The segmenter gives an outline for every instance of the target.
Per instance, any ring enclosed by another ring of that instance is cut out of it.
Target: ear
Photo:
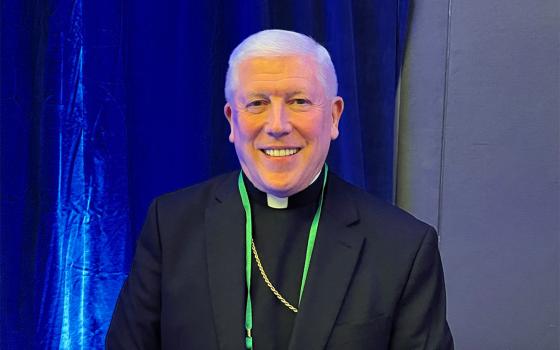
[[[331,130],[331,140],[335,140],[338,137],[339,133],[339,129],[338,127],[340,119],[341,118],[344,107],[344,102],[342,98],[343,97],[337,96],[332,100],[331,105],[331,115],[332,119]]]
[[[234,141],[234,131],[233,133],[234,128],[233,117],[232,119],[233,114],[233,110],[229,102],[227,102],[224,107],[224,114],[230,126],[230,129],[229,140],[232,144]]]

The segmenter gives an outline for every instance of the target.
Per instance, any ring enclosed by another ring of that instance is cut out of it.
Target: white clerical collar
[[[279,209],[286,209],[288,206],[288,201],[289,197],[278,197],[271,194],[267,193],[267,204],[270,208]],[[309,186],[315,182],[321,173],[321,169],[315,176],[309,184],[308,186]]]

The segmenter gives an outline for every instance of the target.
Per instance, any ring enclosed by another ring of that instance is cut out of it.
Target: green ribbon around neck
[[[250,204],[246,188],[244,183],[242,170],[238,178],[238,187],[246,217],[245,234],[246,241],[245,250],[245,258],[246,264],[245,268],[247,292],[245,318],[246,340],[246,349],[253,350],[253,341],[251,332],[253,324],[252,319],[252,307],[250,291],[251,289],[252,253],[251,247],[252,239],[252,217]],[[302,277],[299,296],[298,305],[301,301],[303,294],[315,242],[323,203],[325,189],[327,181],[328,167],[325,162],[325,170],[319,203],[310,228]]]

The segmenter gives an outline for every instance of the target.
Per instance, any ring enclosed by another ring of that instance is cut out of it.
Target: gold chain
[[[258,255],[254,242],[254,240],[251,241],[252,246],[252,250],[260,272],[266,284],[280,302],[286,306],[289,309],[295,313],[297,313],[298,309],[289,303],[277,290],[270,281],[268,277],[265,272]]]

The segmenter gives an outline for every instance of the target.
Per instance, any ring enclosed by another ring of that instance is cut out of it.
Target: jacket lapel
[[[304,350],[323,349],[327,342],[345,295],[363,244],[363,235],[349,227],[360,219],[354,201],[345,195],[344,186],[338,178],[332,176],[329,180],[325,201],[325,208],[320,220],[316,243],[311,262],[308,278],[290,341],[289,350]]]
[[[245,216],[236,185],[236,176],[230,175],[217,189],[214,201],[206,210],[205,218],[207,261],[210,291],[210,296],[212,304],[219,348],[225,350],[234,349],[238,350],[245,341],[245,334],[244,323],[246,290],[244,273],[245,269],[244,251],[245,235]]]
[[[303,350],[324,349],[344,298],[363,244],[363,236],[353,230],[351,226],[360,220],[354,201],[345,195],[344,186],[334,174],[329,179],[323,212],[319,225],[318,234],[304,293],[291,337],[289,350]],[[245,268],[244,244],[245,240],[245,214],[237,191],[237,173],[226,178],[216,189],[214,202],[206,208],[205,219],[207,259],[210,293],[219,347],[221,350],[240,349],[244,343],[245,334],[244,323],[246,291],[244,274]]]

